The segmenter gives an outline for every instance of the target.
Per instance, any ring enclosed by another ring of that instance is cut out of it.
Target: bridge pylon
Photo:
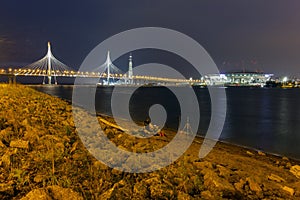
[[[51,45],[49,41],[48,43],[48,47],[47,58],[48,61],[47,65],[48,63],[48,68],[47,72],[48,76],[48,84],[51,85],[51,58],[52,54],[51,49]]]
[[[51,79],[54,79],[54,84],[57,84],[57,76],[65,76],[66,74],[70,74],[71,70],[72,72],[73,70],[58,60],[54,57],[51,51],[51,45],[49,41],[48,43],[48,50],[46,55],[41,59],[33,63],[28,65],[21,69],[20,68],[16,74],[16,75],[35,76],[43,76],[43,84],[46,84],[46,79],[49,79],[48,80],[47,84],[51,85],[53,80]]]

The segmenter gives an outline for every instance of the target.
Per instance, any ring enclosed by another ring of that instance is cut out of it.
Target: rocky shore
[[[198,138],[185,153],[175,162],[169,166],[151,173],[136,174],[122,172],[108,167],[95,159],[86,149],[76,132],[72,114],[72,108],[70,104],[58,98],[47,95],[21,85],[12,86],[1,84],[0,89],[0,199],[21,199],[25,200],[42,199],[141,199],[300,199],[300,162],[284,157],[280,157],[266,154],[228,144],[220,143],[203,160],[197,157],[202,140]],[[154,136],[146,140],[136,139],[109,124],[114,122],[110,118],[99,117],[99,122],[110,140],[120,147],[133,152],[149,152],[160,148],[168,143],[174,133],[166,132],[168,137]]]

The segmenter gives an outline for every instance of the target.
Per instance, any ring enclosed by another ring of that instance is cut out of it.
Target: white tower
[[[47,54],[48,62],[48,68],[47,72],[48,78],[48,84],[51,84],[51,55],[52,57],[51,49],[51,45],[49,41],[48,43],[48,50]]]
[[[128,76],[129,80],[130,78],[130,83],[132,83],[133,73],[133,67],[132,69],[133,65],[132,58],[132,54],[130,54],[129,59],[129,63]]]
[[[109,85],[110,75],[110,68],[112,63],[110,57],[110,51],[108,51],[107,56],[106,62],[107,68],[107,85]]]

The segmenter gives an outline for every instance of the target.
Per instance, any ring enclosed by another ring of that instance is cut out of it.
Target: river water
[[[300,159],[300,89],[259,88],[226,88],[227,102],[227,110],[225,124],[221,135],[220,140],[243,146],[261,150],[270,153],[288,156],[293,158]],[[164,106],[168,115],[166,127],[176,129],[178,126],[178,116],[180,116],[180,110],[178,102],[170,90],[163,87],[144,87],[137,90],[131,98],[129,108],[132,119],[136,121],[142,121],[147,117],[150,106],[154,104],[160,104]],[[201,119],[199,126],[198,134],[203,136],[206,132],[210,121],[211,112],[210,97],[207,89],[203,88],[194,88],[198,98]],[[102,87],[97,89],[95,97],[96,103],[95,107],[97,112],[111,116],[110,104],[111,100],[112,87]],[[72,97],[73,86],[31,86],[35,89],[71,101]],[[127,90],[125,86],[121,93],[127,94]]]

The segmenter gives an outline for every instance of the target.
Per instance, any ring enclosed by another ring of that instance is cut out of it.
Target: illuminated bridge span
[[[52,80],[54,79],[54,84],[57,84],[57,80],[56,77],[71,77],[94,78],[98,78],[103,81],[99,84],[108,85],[113,85],[118,84],[122,85],[131,84],[148,84],[152,83],[159,84],[198,84],[203,83],[199,80],[168,78],[148,76],[136,75],[134,76],[132,72],[132,57],[130,54],[129,63],[129,69],[128,73],[124,73],[117,67],[113,64],[110,58],[110,53],[108,50],[107,57],[105,63],[98,67],[92,72],[88,72],[76,71],[64,64],[54,57],[51,51],[51,46],[49,41],[48,44],[48,50],[46,55],[41,59],[20,69],[0,69],[0,75],[8,76],[11,82],[12,77],[15,80],[17,76],[40,76],[44,77],[43,84],[52,84]]]

